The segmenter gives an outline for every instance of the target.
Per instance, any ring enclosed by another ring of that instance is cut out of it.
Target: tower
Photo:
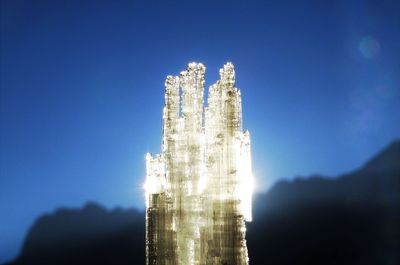
[[[220,79],[209,88],[207,107],[203,108],[205,66],[200,63],[190,63],[186,71],[182,71],[179,77],[168,76],[165,83],[165,105],[163,111],[162,153],[154,156],[146,154],[146,265],[192,265],[249,264],[245,236],[245,221],[251,221],[252,174],[251,169],[250,136],[248,131],[242,133],[241,91],[235,87],[235,73],[233,64],[227,63],[220,71]]]

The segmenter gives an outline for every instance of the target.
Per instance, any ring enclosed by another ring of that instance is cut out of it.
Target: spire
[[[234,66],[231,62],[227,62],[219,71],[221,83],[228,88],[233,88],[235,85],[235,73]]]
[[[205,74],[205,68],[203,64],[193,62],[189,63],[186,71],[182,71],[180,75],[180,85],[182,89],[182,97],[181,101],[182,113],[184,120],[184,126],[186,131],[191,131],[200,132],[202,127],[203,105],[204,86],[205,80],[204,76]]]

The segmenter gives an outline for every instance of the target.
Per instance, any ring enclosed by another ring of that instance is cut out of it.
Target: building
[[[227,63],[220,71],[220,79],[209,88],[207,107],[203,107],[205,66],[200,63],[190,63],[186,71],[182,71],[179,77],[168,76],[165,83],[166,88],[163,115],[162,153],[154,156],[146,154],[146,180],[145,184],[146,196],[146,265],[193,265],[249,264],[245,236],[245,221],[251,221],[251,201],[253,181],[251,168],[250,133],[242,131],[241,91],[235,87],[235,71],[232,63]]]

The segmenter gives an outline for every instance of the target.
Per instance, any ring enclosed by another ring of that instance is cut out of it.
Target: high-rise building
[[[248,264],[248,256],[245,237],[245,221],[251,221],[251,201],[253,181],[251,168],[250,133],[242,131],[241,91],[235,87],[235,71],[232,63],[227,63],[220,71],[220,79],[209,88],[207,106],[203,107],[205,66],[200,63],[190,63],[186,71],[182,71],[180,76],[168,76],[165,83],[165,105],[163,111],[163,125],[162,150],[160,154],[154,156],[146,154],[146,180],[145,184],[146,196],[146,265],[153,265],[206,265],[238,265]]]

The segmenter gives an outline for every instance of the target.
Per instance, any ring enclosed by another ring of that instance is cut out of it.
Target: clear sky
[[[324,1],[132,1],[39,1],[3,0],[1,4],[1,121],[0,222],[0,262],[11,258],[17,254],[26,231],[38,215],[61,206],[77,207],[92,199],[111,208],[117,206],[143,208],[144,157],[146,152],[159,153],[161,141],[161,123],[164,94],[164,80],[167,74],[178,75],[190,61],[200,61],[206,65],[206,88],[217,80],[219,67],[231,60],[236,67],[237,85],[242,90],[244,126],[252,132],[253,169],[259,191],[264,191],[278,180],[317,173],[334,176],[356,168],[394,139],[400,137],[400,2],[352,0]]]

